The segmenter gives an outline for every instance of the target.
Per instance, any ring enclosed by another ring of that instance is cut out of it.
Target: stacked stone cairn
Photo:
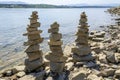
[[[57,32],[59,32],[59,24],[56,22],[54,22],[51,26],[51,27],[48,31],[48,33],[51,33],[49,37],[50,37],[50,40],[48,40],[48,43],[50,47],[51,52],[47,52],[49,53],[45,56],[46,59],[50,61],[50,67],[51,75],[53,79],[54,80],[64,80],[63,73],[66,59],[68,59],[63,55],[63,51],[61,45],[63,44],[62,40],[61,42],[62,34]]]
[[[94,58],[91,53],[91,51],[90,47],[88,43],[89,29],[88,28],[89,26],[87,24],[87,17],[84,11],[81,15],[81,19],[79,21],[78,32],[76,33],[77,39],[75,41],[75,45],[72,49],[73,56],[73,60],[76,64],[76,62],[81,62],[79,63],[84,64],[82,66],[86,64],[88,62],[92,61]]]
[[[28,72],[35,71],[39,69],[39,71],[42,65],[43,65],[43,61],[42,54],[43,54],[41,50],[39,50],[40,46],[39,47],[39,43],[42,43],[43,39],[42,37],[41,39],[40,33],[42,33],[42,30],[38,30],[38,27],[40,27],[40,23],[38,21],[37,23],[38,15],[37,16],[38,12],[37,11],[33,11],[31,17],[29,18],[30,20],[30,25],[28,25],[27,31],[28,32],[22,35],[27,36],[28,36],[28,41],[24,43],[25,46],[29,46],[28,47],[25,51],[27,53],[28,57],[29,58],[25,60],[26,69]]]

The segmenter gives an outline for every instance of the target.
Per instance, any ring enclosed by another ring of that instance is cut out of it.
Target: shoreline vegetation
[[[0,4],[0,8],[110,8],[114,6],[99,6],[95,5],[91,6],[76,6],[62,5],[57,5],[43,4]]]
[[[66,72],[64,72],[64,76],[70,76],[76,79],[71,79],[74,80],[93,80],[119,80],[120,78],[120,43],[120,25],[117,24],[115,25],[101,26],[101,28],[105,29],[102,31],[91,31],[89,37],[89,41],[92,52],[90,53],[95,57],[95,61],[93,62],[84,63],[77,62],[75,65],[73,61],[72,60],[71,51],[70,49],[74,46],[72,45],[66,45],[66,47],[64,49],[64,54],[69,58],[66,61],[65,66]],[[38,78],[41,80],[43,79],[40,79],[42,75],[41,72],[38,72],[26,73],[24,64],[19,65],[19,63],[16,65],[18,65],[6,70],[1,70],[0,73],[0,79],[3,79],[8,80],[6,79],[15,80],[13,79],[18,80],[36,80]],[[117,8],[117,11],[116,8],[111,8],[106,11],[113,15],[119,15],[120,11],[120,8]],[[48,63],[46,60],[45,64],[47,65],[45,69],[46,72],[45,79],[52,80],[49,76],[50,72],[49,74],[50,68],[48,66],[49,61]],[[120,19],[119,17],[116,17],[115,21],[119,19]],[[86,66],[82,66],[81,68],[81,65],[83,65],[86,64]],[[107,33],[110,36],[106,36]],[[71,73],[70,75],[68,74]],[[77,76],[77,79],[76,78]]]

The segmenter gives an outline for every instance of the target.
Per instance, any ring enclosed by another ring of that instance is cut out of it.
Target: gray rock
[[[109,62],[116,63],[115,57],[114,53],[110,52],[108,53],[107,54],[107,59]]]
[[[28,74],[30,75],[25,75],[25,76],[17,80],[43,80],[45,73],[45,71],[42,72],[34,73]]]
[[[109,68],[111,69],[105,69],[101,71],[101,76],[108,77],[109,76],[113,76],[115,72],[115,69]]]

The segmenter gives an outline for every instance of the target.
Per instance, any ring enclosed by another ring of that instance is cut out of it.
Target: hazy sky
[[[83,3],[88,4],[105,4],[118,3],[120,4],[120,0],[0,0],[1,1],[20,1],[34,4],[42,4],[40,3],[49,4],[64,4],[62,5],[69,4],[79,4]]]

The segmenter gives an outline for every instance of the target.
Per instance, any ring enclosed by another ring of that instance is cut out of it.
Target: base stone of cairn
[[[63,34],[58,33],[59,29],[59,24],[56,22],[52,24],[50,30],[49,28],[48,33],[52,33],[50,35],[50,40],[48,40],[48,43],[50,47],[51,52],[48,53],[45,57],[46,59],[50,61],[50,65],[51,75],[53,78],[53,80],[64,80],[63,73],[64,68],[66,59],[67,59],[63,54],[62,47],[60,46],[64,43],[61,41],[62,35]]]
[[[40,43],[43,41],[43,38],[41,38],[40,33],[42,33],[42,31],[37,29],[39,28],[37,27],[40,27],[40,23],[38,21],[37,23],[38,15],[36,14],[39,14],[35,11],[33,11],[31,17],[29,18],[30,20],[30,25],[28,25],[27,29],[27,33],[23,34],[23,35],[28,37],[28,41],[24,43],[25,46],[29,46],[28,47],[25,51],[27,53],[28,57],[29,58],[25,60],[26,71],[27,70],[29,72],[34,71],[38,69],[40,70],[41,66],[43,65],[42,50],[39,50],[40,47],[39,44]]]
[[[74,62],[88,62],[93,60],[94,58],[91,53],[91,51],[90,47],[88,43],[89,29],[88,28],[89,26],[87,24],[87,17],[84,11],[81,15],[81,19],[79,21],[78,32],[76,33],[77,39],[75,41],[75,45],[72,49],[73,57]]]

